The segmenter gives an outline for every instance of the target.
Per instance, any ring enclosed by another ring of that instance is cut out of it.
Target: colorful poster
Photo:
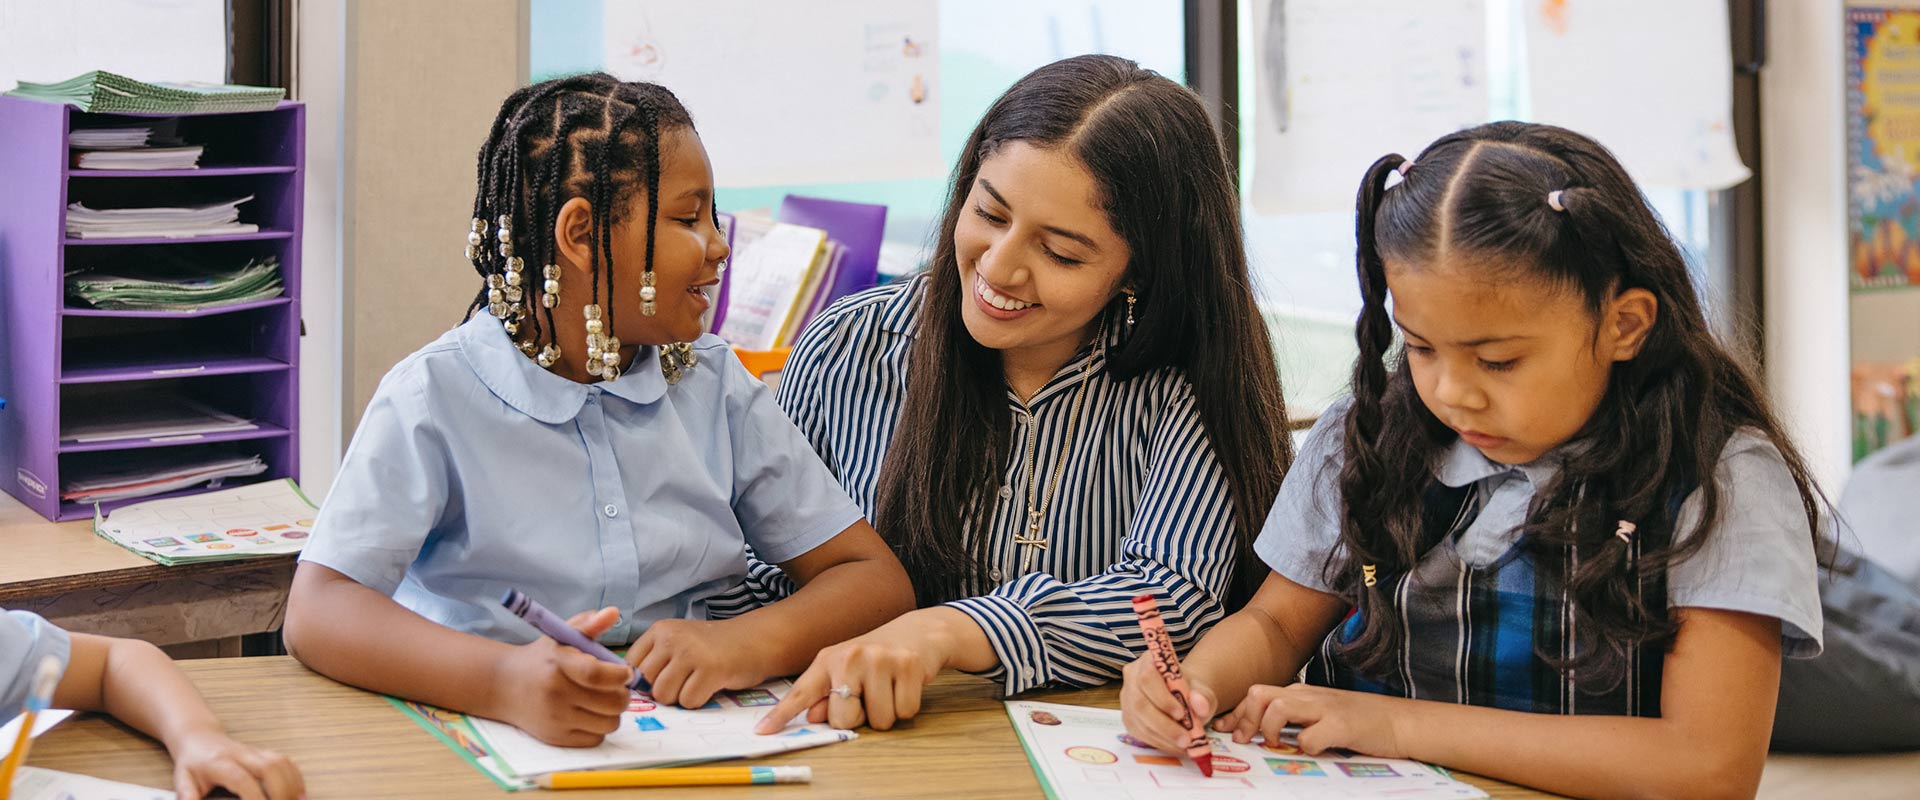
[[[1920,179],[1920,9],[1853,7],[1846,12],[1846,132],[1850,276],[1854,288],[1920,285],[1920,197],[1916,197],[1916,179]]]

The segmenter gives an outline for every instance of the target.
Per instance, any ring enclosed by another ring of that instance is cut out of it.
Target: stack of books
[[[194,312],[274,298],[283,292],[277,255],[249,260],[238,267],[218,267],[181,258],[158,257],[144,263],[84,270],[65,276],[67,298],[95,308],[111,310],[148,310]]]
[[[835,268],[844,257],[845,248],[818,228],[775,222],[765,216],[737,214],[733,229],[733,255],[729,263],[727,306],[718,334],[729,343],[744,350],[770,350],[791,345],[808,320],[829,301]]]
[[[150,113],[171,114],[243,112],[273,109],[285,96],[281,88],[197,83],[147,83],[110,72],[95,70],[65,81],[44,84],[23,81],[6,94],[72,105],[82,111],[94,113]]]
[[[173,120],[164,120],[152,124],[95,128],[82,128],[71,131],[68,138],[72,154],[71,165],[79,169],[153,170],[196,169],[204,150],[204,146],[188,144],[173,134]]]

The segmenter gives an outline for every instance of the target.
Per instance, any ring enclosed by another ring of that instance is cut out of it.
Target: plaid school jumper
[[[1426,519],[1447,531],[1410,572],[1393,580],[1386,615],[1404,629],[1399,655],[1385,674],[1361,675],[1337,651],[1336,644],[1357,637],[1363,619],[1354,613],[1330,633],[1304,671],[1308,684],[1536,713],[1659,716],[1661,673],[1665,652],[1660,648],[1632,648],[1624,676],[1604,692],[1556,669],[1548,660],[1572,657],[1576,630],[1565,588],[1539,577],[1524,536],[1492,563],[1479,568],[1468,564],[1453,551],[1454,540],[1480,511],[1470,488],[1452,489],[1436,482],[1426,495]],[[1654,615],[1666,615],[1666,587],[1663,578],[1641,578],[1637,566],[1642,550],[1654,547],[1641,532],[1634,535],[1628,568],[1642,598]],[[1570,548],[1561,557],[1571,562]]]

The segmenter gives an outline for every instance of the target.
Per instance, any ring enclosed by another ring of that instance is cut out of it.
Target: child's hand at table
[[[587,747],[599,744],[605,736],[618,728],[620,717],[629,705],[631,668],[609,663],[543,636],[530,643],[516,647],[500,667],[494,687],[506,711],[504,720],[542,741],[556,746]],[[610,607],[576,615],[567,622],[592,640],[618,621],[618,610]]]
[[[1155,667],[1151,653],[1140,656],[1123,669],[1123,685],[1120,695],[1124,726],[1130,735],[1169,754],[1185,754],[1192,735],[1183,722],[1187,713]],[[1214,693],[1200,676],[1188,671],[1185,676],[1193,716],[1203,721],[1209,719],[1217,704]]]
[[[1405,758],[1394,720],[1404,718],[1411,710],[1404,699],[1375,694],[1295,683],[1284,686],[1253,685],[1239,706],[1213,723],[1216,731],[1231,733],[1235,742],[1248,744],[1256,733],[1273,743],[1282,740],[1281,728],[1292,724],[1303,727],[1297,738],[1300,749],[1315,756],[1330,749],[1342,749],[1384,758]]]
[[[181,734],[166,744],[174,762],[174,784],[176,793],[184,800],[199,800],[216,788],[223,788],[244,800],[294,800],[305,797],[304,781],[300,771],[286,756],[235,741],[218,730],[199,730]]]
[[[644,675],[651,686],[649,692],[656,702],[690,708],[703,707],[720,690],[748,689],[761,683],[770,677],[763,665],[760,648],[762,644],[743,620],[712,621],[670,619],[654,622],[627,652],[627,660]]]

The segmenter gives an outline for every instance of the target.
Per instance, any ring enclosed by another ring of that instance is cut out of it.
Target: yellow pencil
[[[21,726],[10,753],[0,765],[0,800],[6,800],[11,797],[11,791],[17,768],[25,761],[31,742],[32,732],[39,712],[48,708],[61,671],[59,658],[48,656],[41,661],[33,683],[32,692],[28,697],[20,721]]]
[[[670,786],[811,783],[811,768],[806,766],[741,766],[737,767],[703,767],[563,772],[538,776],[535,780],[540,787],[550,789],[580,789]]]

